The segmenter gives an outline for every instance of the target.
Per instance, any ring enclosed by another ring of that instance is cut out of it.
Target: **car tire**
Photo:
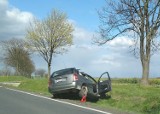
[[[58,98],[60,96],[57,94],[53,94],[53,98]]]
[[[87,98],[88,90],[87,86],[82,85],[84,86],[81,87],[81,89],[79,93],[80,98],[81,97],[86,96]]]

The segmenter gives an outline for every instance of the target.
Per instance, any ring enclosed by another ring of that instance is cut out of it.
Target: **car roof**
[[[51,75],[51,77],[56,73],[60,72],[67,71],[71,70],[72,71],[76,70],[76,68],[64,68],[66,69],[61,69],[53,72]]]
[[[53,73],[65,70],[65,71],[68,70],[79,70],[73,67],[71,68],[67,68],[58,70],[53,72]]]
[[[68,70],[77,69],[75,68],[64,68],[66,69],[61,69],[54,72],[65,70]]]

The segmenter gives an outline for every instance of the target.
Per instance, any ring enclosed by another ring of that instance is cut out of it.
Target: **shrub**
[[[139,83],[139,79],[137,78],[123,78],[121,79],[115,80],[112,82],[121,83],[126,83],[135,84]]]
[[[149,81],[150,85],[160,85],[160,79],[152,79],[150,80]]]

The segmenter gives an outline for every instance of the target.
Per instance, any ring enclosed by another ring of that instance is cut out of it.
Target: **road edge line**
[[[17,92],[19,92],[25,94],[31,95],[36,97],[43,98],[49,100],[55,101],[61,103],[70,105],[81,108],[94,111],[105,114],[113,114],[108,112],[107,112],[96,109],[88,107],[82,106],[75,104],[64,101],[53,99],[52,99],[48,97],[43,96],[34,94],[27,92],[19,90],[8,88],[5,89],[11,90]]]

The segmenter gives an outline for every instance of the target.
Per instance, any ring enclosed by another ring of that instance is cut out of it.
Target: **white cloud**
[[[94,33],[93,32],[89,32],[82,28],[75,26],[75,31],[73,32],[74,38],[74,43],[77,44],[91,44],[91,40],[93,36]]]
[[[109,42],[110,47],[111,46],[116,46],[114,47],[121,46],[126,46],[124,47],[129,46],[130,46],[134,44],[133,40],[129,38],[125,37],[119,37]]]
[[[7,10],[6,12],[6,16],[10,19],[14,19],[16,22],[27,23],[29,22],[32,17],[33,17],[31,13],[27,12],[21,12],[19,9],[15,8],[10,9],[12,10]]]
[[[102,56],[98,59],[97,60],[93,60],[92,63],[96,65],[102,65],[102,64],[114,67],[121,67],[120,61],[116,59],[114,55],[104,55]]]
[[[0,3],[1,7],[0,10],[5,10],[8,4],[8,1],[6,0],[1,0]]]
[[[30,20],[33,19],[33,15],[31,13],[27,12],[21,11],[17,8],[14,7],[9,4],[7,0],[1,0],[0,3],[0,12],[1,16],[0,21],[1,28],[0,29],[0,39],[2,40],[11,38],[15,37],[16,38],[23,38],[25,33],[26,28]]]

